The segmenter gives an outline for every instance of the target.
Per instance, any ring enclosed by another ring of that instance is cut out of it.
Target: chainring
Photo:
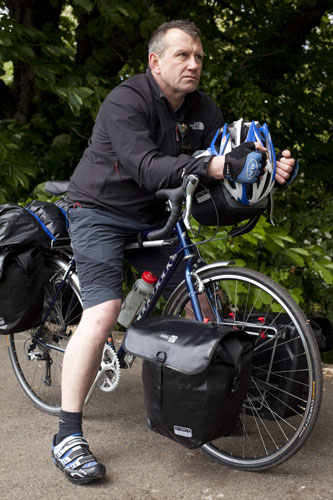
[[[104,348],[102,360],[101,367],[103,374],[98,382],[99,388],[104,392],[110,392],[114,390],[118,386],[120,377],[120,366],[118,358],[116,353],[114,349],[110,346],[106,344]]]

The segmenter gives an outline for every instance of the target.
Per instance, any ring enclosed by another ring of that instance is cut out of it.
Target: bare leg
[[[67,347],[65,352],[62,373],[62,409],[68,412],[81,412],[83,407],[86,396],[96,376],[100,365],[104,344],[115,325],[121,306],[121,299],[108,301],[93,307],[84,310],[80,323],[77,328]]]

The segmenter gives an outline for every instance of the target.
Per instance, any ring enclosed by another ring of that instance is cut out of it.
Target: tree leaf
[[[332,285],[333,283],[333,276],[331,272],[325,267],[319,263],[318,262],[314,262],[313,265],[313,267],[320,275],[327,284]]]
[[[20,46],[20,51],[23,53],[24,57],[33,58],[35,58],[35,54],[31,47],[27,46],[22,46],[21,48]]]
[[[73,0],[73,2],[74,4],[79,6],[83,8],[86,12],[90,13],[92,11],[93,7],[93,2],[90,0]]]
[[[286,249],[285,252],[286,256],[287,256],[295,263],[299,266],[302,267],[304,267],[304,261],[302,257],[296,252],[295,252],[290,249]]]
[[[4,161],[7,157],[8,156],[8,152],[6,148],[1,144],[1,141],[0,144],[0,161]]]
[[[291,249],[290,247],[290,250],[297,253],[301,255],[308,256],[310,256],[310,252],[307,250],[303,248],[292,247]]]

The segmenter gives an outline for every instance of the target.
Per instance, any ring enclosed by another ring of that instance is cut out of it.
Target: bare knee
[[[116,323],[121,306],[121,299],[117,299],[108,301],[89,308],[84,310],[82,316],[80,323],[77,330],[82,334],[96,339],[96,341],[105,342],[107,338],[110,334]]]

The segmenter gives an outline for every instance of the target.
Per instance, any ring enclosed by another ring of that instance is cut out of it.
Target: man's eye
[[[198,54],[195,56],[195,57],[197,61],[198,62],[202,62],[203,58],[203,56]]]

